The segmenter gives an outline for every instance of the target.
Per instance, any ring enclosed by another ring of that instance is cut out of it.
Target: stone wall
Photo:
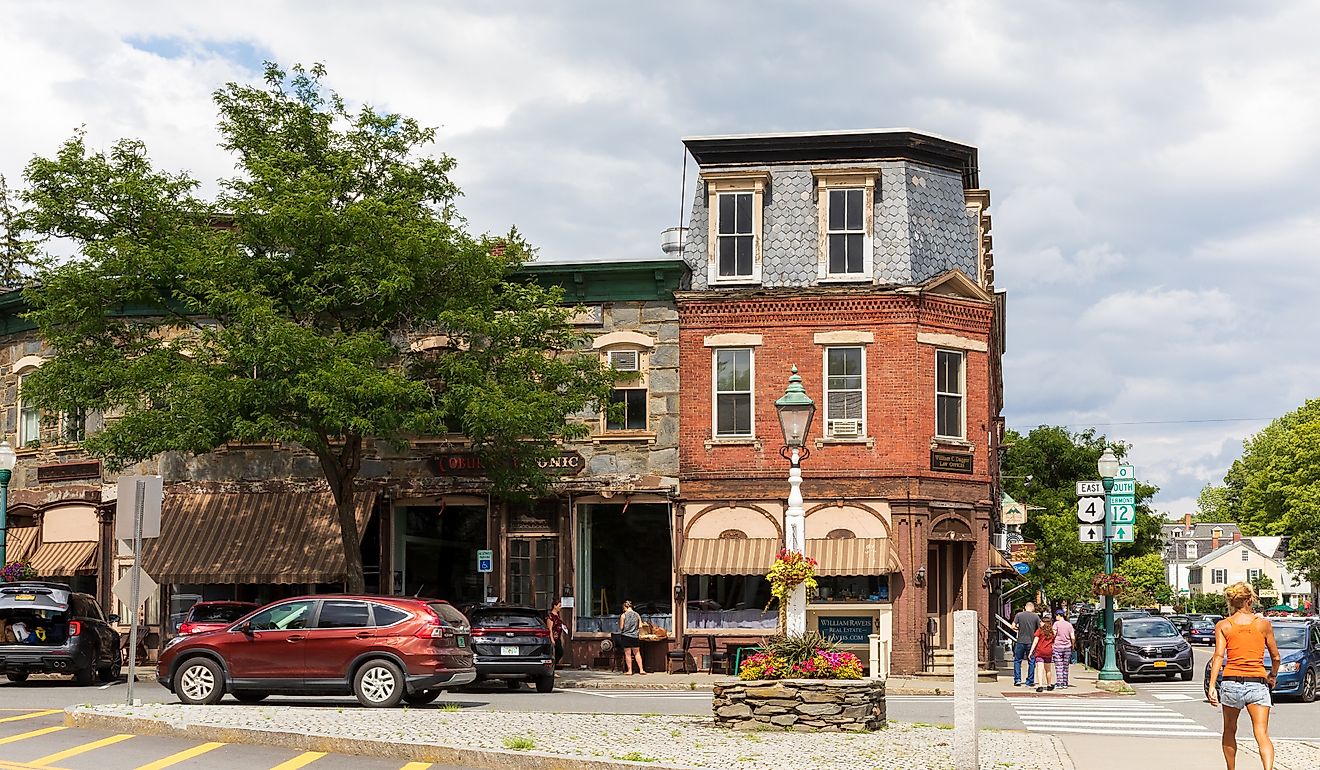
[[[829,732],[875,730],[883,728],[886,722],[885,685],[884,680],[802,680],[796,679],[723,683],[715,686],[712,708],[717,726],[741,730],[778,729],[801,731],[825,731]]]

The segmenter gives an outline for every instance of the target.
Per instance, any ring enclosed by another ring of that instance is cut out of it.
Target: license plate
[[[1155,661],[1153,665],[1156,668],[1163,668],[1168,666],[1167,661]]]
[[[467,645],[467,638],[463,636],[457,636],[457,646],[460,648],[465,648]]]
[[[15,601],[34,601],[36,597],[31,594],[19,594],[14,597]]]
[[[506,645],[500,647],[500,654],[503,656],[516,656],[520,654],[520,650],[519,646],[513,645]]]

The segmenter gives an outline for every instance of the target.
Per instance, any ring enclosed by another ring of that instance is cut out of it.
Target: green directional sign
[[[1115,523],[1111,529],[1111,538],[1113,542],[1125,543],[1130,543],[1135,541],[1135,526],[1130,524],[1121,524]]]
[[[1136,481],[1132,479],[1118,479],[1114,480],[1111,494],[1122,494],[1135,495],[1135,489]]]
[[[1121,464],[1118,469],[1118,475],[1114,478],[1121,480],[1135,480],[1136,478],[1134,465],[1126,464]]]
[[[1111,505],[1128,505],[1135,506],[1135,496],[1130,494],[1114,494],[1110,496],[1110,501]]]
[[[1114,525],[1130,525],[1135,523],[1136,507],[1132,504],[1119,504],[1111,503],[1109,507],[1110,509],[1110,522]]]

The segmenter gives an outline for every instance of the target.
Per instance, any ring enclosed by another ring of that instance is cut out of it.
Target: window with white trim
[[[1211,569],[1211,584],[1227,584],[1227,569]]]
[[[1186,542],[1185,551],[1186,559],[1193,560],[1198,558],[1198,544],[1193,541]]]
[[[764,194],[771,178],[767,171],[703,171],[701,178],[706,190],[708,282],[712,284],[745,284],[761,282]]]
[[[1262,573],[1262,569],[1252,569],[1250,568],[1246,570],[1246,579],[1248,583],[1250,583],[1258,579]]]
[[[1240,559],[1244,562],[1249,561],[1250,555],[1248,549],[1241,549],[1240,554]]]
[[[824,352],[825,362],[825,404],[826,436],[834,438],[849,438],[865,436],[864,356],[863,347],[827,347]]]
[[[32,443],[41,441],[41,413],[23,394],[24,386],[28,376],[24,375],[19,377],[19,406],[17,442],[20,449]]]
[[[649,428],[648,415],[649,385],[647,375],[647,352],[637,347],[619,347],[604,351],[605,363],[614,371],[620,374],[610,394],[609,401],[610,408],[606,410],[604,418],[604,431],[608,433],[628,432],[633,433],[645,431]]]
[[[753,218],[754,196],[751,191],[718,193],[717,230],[717,276],[722,279],[749,278],[753,275],[753,251],[754,245]]]
[[[753,436],[753,351],[749,348],[715,349],[713,356],[714,404],[714,437],[720,438]]]
[[[965,437],[964,407],[965,393],[965,355],[962,351],[944,350],[936,350],[936,435],[940,437],[961,439]]]
[[[865,260],[866,234],[864,209],[866,197],[864,188],[828,189],[827,239],[827,275],[832,276],[860,276],[865,274]]]

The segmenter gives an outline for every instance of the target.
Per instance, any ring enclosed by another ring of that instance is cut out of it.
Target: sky
[[[0,170],[15,186],[28,159],[49,154],[80,125],[96,148],[125,136],[143,139],[159,167],[186,170],[209,184],[232,173],[232,160],[218,148],[212,92],[227,81],[259,81],[262,62],[326,64],[329,84],[350,101],[399,112],[438,128],[437,150],[455,157],[462,212],[478,233],[520,228],[547,261],[658,257],[660,232],[685,218],[694,170],[689,160],[684,194],[684,135],[911,127],[978,146],[981,185],[991,190],[996,286],[1008,295],[1005,418],[1019,431],[1043,424],[1089,427],[1129,444],[1139,477],[1162,488],[1154,508],[1175,515],[1191,511],[1200,488],[1221,478],[1247,437],[1316,394],[1320,215],[1315,181],[1320,171],[1319,5],[1305,2],[924,2],[555,2],[225,2],[0,2]]]

